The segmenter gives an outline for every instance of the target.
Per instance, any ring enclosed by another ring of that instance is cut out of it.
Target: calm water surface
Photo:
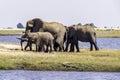
[[[67,71],[69,72],[59,71],[35,71],[19,70],[0,70],[0,80],[120,80],[120,72],[75,72]],[[97,43],[99,47],[99,48],[112,49],[120,49],[120,38],[97,38]],[[19,40],[15,38],[19,38],[21,36],[0,36],[0,42],[8,43],[19,44]],[[88,43],[79,42],[80,47],[88,47],[91,45]]]
[[[97,43],[99,48],[102,49],[120,49],[120,38],[97,38]],[[20,38],[20,36],[0,36],[0,42],[10,43],[19,44],[19,40],[15,38]],[[89,48],[90,46],[91,45],[87,42],[79,42],[80,47],[85,47]]]
[[[2,70],[4,71],[0,71],[0,80],[120,80],[120,73],[118,72],[119,73],[115,72],[72,72],[68,71],[70,72],[58,71],[34,71],[18,70]]]

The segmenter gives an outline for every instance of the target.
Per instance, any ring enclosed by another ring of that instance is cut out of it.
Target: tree
[[[24,28],[24,26],[20,23],[18,23],[17,26],[17,28]]]

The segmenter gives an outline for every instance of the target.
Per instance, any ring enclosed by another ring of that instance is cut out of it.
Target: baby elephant
[[[36,51],[38,52],[40,48],[43,49],[44,49],[45,53],[46,51],[47,53],[50,46],[50,50],[48,51],[52,52],[53,51],[54,39],[54,38],[51,33],[47,32],[32,32],[34,33],[29,33],[27,34],[28,42],[28,43],[32,44],[34,42],[36,46]],[[45,51],[44,46],[46,46],[46,50]]]

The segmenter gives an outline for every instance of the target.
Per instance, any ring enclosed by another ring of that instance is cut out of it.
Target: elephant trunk
[[[21,44],[25,41],[29,41],[28,40],[27,38],[16,38],[20,40],[21,50],[23,50],[23,45]]]

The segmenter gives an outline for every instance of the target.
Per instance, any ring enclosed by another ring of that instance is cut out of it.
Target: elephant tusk
[[[33,24],[28,23],[28,25],[29,27],[33,27]]]
[[[20,38],[15,38],[20,40],[22,39]]]

